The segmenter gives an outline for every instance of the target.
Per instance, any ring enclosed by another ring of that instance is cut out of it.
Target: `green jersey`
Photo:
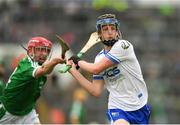
[[[0,81],[0,95],[2,95],[5,85],[5,84],[1,79]]]
[[[4,106],[7,111],[14,115],[16,115],[20,116],[25,115],[32,111],[32,110],[35,106],[35,103],[37,99],[38,99],[40,95],[40,91],[46,81],[46,76],[42,76],[38,78],[35,78],[34,76],[35,72],[39,66],[37,62],[33,62],[30,58],[25,58],[21,60],[16,68],[10,77],[9,81],[8,82],[0,99]]]

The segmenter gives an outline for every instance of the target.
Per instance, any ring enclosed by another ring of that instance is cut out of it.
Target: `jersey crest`
[[[130,45],[127,41],[122,41],[121,46],[123,49],[128,49]]]

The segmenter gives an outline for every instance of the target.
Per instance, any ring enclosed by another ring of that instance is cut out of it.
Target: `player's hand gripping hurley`
[[[93,32],[90,37],[86,44],[85,45],[77,55],[80,59],[84,54],[86,51],[87,53],[87,49],[88,50],[93,46],[101,41],[99,37],[98,36],[97,32]],[[64,65],[66,66],[62,67],[63,68],[58,71],[61,73],[65,73],[72,67],[69,65]]]

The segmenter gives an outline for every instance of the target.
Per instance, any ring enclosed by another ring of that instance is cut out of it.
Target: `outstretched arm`
[[[51,73],[54,68],[57,64],[61,64],[65,62],[64,59],[60,58],[53,58],[53,59],[49,61],[50,60],[45,61],[42,65],[43,66],[41,66],[36,70],[35,75],[36,78],[41,76],[47,74]]]

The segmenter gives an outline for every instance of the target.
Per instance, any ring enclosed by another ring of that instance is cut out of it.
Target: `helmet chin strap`
[[[113,46],[115,43],[116,42],[119,40],[113,39],[111,40],[106,40],[102,41],[103,44],[107,46]]]
[[[103,44],[109,47],[112,47],[120,38],[119,39],[119,34],[117,35],[116,36],[114,39],[108,40],[103,40],[103,36],[100,37],[100,39],[101,39]]]

